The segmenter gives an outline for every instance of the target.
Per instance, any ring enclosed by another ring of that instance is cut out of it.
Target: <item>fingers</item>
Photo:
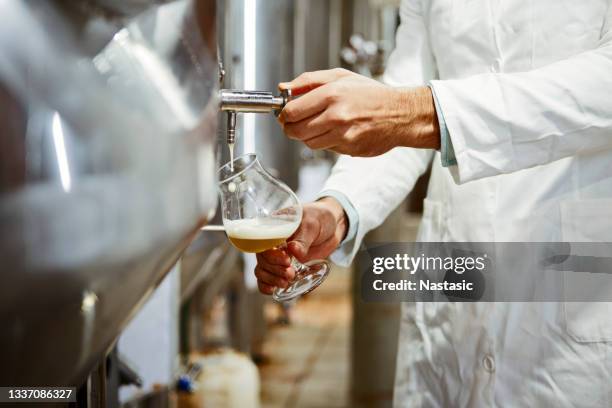
[[[294,276],[294,271],[290,266],[280,265],[272,263],[262,257],[257,259],[258,261],[258,265],[266,272],[285,280],[292,280]]]
[[[275,287],[264,283],[260,281],[258,281],[258,288],[262,294],[271,295],[273,292],[275,288]]]
[[[325,259],[329,257],[337,248],[340,242],[340,241],[332,237],[328,240],[323,243],[318,245],[314,245],[310,247],[306,257],[308,260],[319,259]]]
[[[296,122],[290,123],[285,123],[283,127],[284,133],[290,138],[304,141],[323,134],[329,131],[333,127],[333,123],[327,119],[326,111]]]
[[[279,115],[279,120],[282,124],[298,122],[324,111],[329,104],[335,97],[336,89],[331,83],[343,77],[350,75],[355,75],[351,72],[343,69],[333,69],[322,71],[308,72],[299,76],[294,80],[288,83],[282,83],[278,86],[282,89],[291,89],[293,95],[304,95],[299,98],[289,101]]]
[[[293,95],[301,95],[323,85],[341,78],[352,74],[352,72],[341,68],[335,68],[335,69],[306,72],[300,75],[290,82],[279,83],[279,90],[291,89]]]
[[[274,287],[286,288],[295,276],[295,271],[291,266],[291,259],[285,250],[273,249],[256,255],[257,259],[257,265],[255,269],[255,275],[258,281],[258,286],[261,292],[265,294],[271,294]],[[287,250],[301,260],[305,260],[313,243],[319,237],[321,228],[319,220],[320,213],[317,209],[317,205],[305,206],[305,211],[299,228],[290,239]],[[314,254],[322,254],[333,251],[320,242],[313,246],[321,245]],[[330,237],[322,237],[321,241],[328,241]],[[333,227],[332,232],[326,235],[333,236]]]
[[[319,87],[299,98],[289,101],[282,110],[278,119],[283,124],[297,122],[319,113],[325,110],[329,103],[329,89],[326,87]]]
[[[277,287],[285,288],[288,284],[288,280],[276,274],[264,269],[262,266],[258,265],[255,269],[255,275],[258,281],[270,286]]]
[[[310,247],[319,234],[319,227],[316,217],[304,217],[300,226],[294,235],[290,238],[290,242],[288,242],[287,247],[290,253],[294,255],[298,260],[303,261],[308,253]]]
[[[278,249],[275,249],[256,254],[257,260],[257,265],[255,269],[255,275],[258,281],[258,287],[261,293],[270,295],[276,287],[285,288],[295,275],[295,271],[290,267],[291,261],[289,255],[284,251]]]
[[[332,149],[342,142],[342,138],[343,130],[335,128],[328,131],[320,135],[315,136],[303,142],[310,148],[314,150],[328,149]]]
[[[258,262],[265,262],[266,264],[275,265],[283,267],[287,267],[291,265],[291,260],[289,255],[284,250],[278,249],[272,249],[270,250],[256,254]]]

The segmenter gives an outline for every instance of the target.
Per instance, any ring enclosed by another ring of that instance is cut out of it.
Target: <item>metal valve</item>
[[[290,100],[291,94],[290,90],[283,90],[280,95],[274,96],[271,92],[265,91],[257,91],[235,90],[222,89],[220,92],[221,107],[221,111],[247,112],[252,113],[263,113],[274,112],[278,114],[285,104]]]
[[[219,91],[220,99],[220,109],[228,113],[227,130],[227,144],[233,144],[235,140],[236,114],[240,112],[245,113],[273,113],[278,116],[284,107],[291,99],[291,90],[283,90],[280,95],[274,96],[271,92],[265,91],[235,90],[223,89]]]

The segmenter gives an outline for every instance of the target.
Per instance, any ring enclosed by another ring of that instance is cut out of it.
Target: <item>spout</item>
[[[236,111],[228,111],[227,114],[227,143],[232,146],[235,142],[236,126],[236,118],[237,114]]]
[[[223,89],[219,91],[220,110],[227,112],[227,143],[231,145],[235,142],[236,134],[236,116],[238,112],[249,113],[273,113],[277,116],[285,105],[291,98],[291,94],[290,90],[285,90],[278,96],[274,96],[271,92],[263,91],[256,91],[234,90]]]

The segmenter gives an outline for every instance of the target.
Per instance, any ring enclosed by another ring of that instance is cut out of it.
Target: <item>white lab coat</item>
[[[433,169],[418,238],[424,241],[599,241],[612,242],[612,8],[610,0],[575,1],[571,0],[404,0],[400,8],[402,22],[384,80],[395,87],[434,83],[459,164],[451,168],[442,168],[439,153],[400,147],[376,158],[340,158],[324,188],[343,192],[360,215],[356,244],[342,260],[350,261],[366,232],[379,225],[404,198],[433,158]],[[612,308],[609,303],[405,303],[403,307],[394,404],[399,407],[486,407],[492,406],[549,407],[612,407]]]

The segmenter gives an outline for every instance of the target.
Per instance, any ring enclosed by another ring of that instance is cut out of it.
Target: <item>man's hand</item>
[[[313,259],[325,259],[333,252],[344,238],[348,228],[348,223],[343,209],[337,201],[330,197],[326,197],[316,202],[304,205],[302,221],[299,227],[289,240],[286,249],[273,249],[257,254],[258,263],[255,269],[259,290],[265,294],[272,294],[275,287],[286,287],[295,276],[295,272],[291,266],[291,254],[303,262]]]
[[[302,141],[312,149],[327,149],[354,156],[377,156],[397,146],[438,149],[440,145],[439,127],[432,95],[429,87],[410,89],[392,88],[374,80],[343,69],[306,72],[290,82],[278,84],[280,89],[291,89],[293,96],[303,95],[287,103],[279,117],[284,130],[288,137]]]

